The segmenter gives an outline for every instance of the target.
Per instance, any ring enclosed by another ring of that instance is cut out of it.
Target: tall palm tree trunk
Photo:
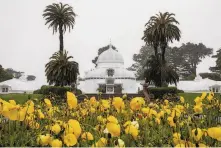
[[[59,34],[60,48],[60,52],[62,53],[64,48],[63,37],[63,31],[61,23],[59,26]]]
[[[158,52],[158,45],[155,44],[154,47],[155,56],[157,56]]]
[[[161,43],[160,47],[161,45],[161,50],[162,54],[161,52],[162,59],[162,62],[165,63],[166,62],[165,57],[165,53],[167,45],[167,44],[168,43],[165,42]]]

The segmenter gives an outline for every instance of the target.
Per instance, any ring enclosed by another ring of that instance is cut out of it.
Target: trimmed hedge
[[[35,91],[34,90],[34,94],[40,94],[47,95],[54,94],[58,96],[63,97],[65,96],[67,91],[72,91],[72,88],[71,87],[67,87],[53,86],[48,86],[44,85],[41,87],[42,88]],[[82,94],[81,90],[77,89],[76,95],[78,95]]]
[[[176,95],[180,92],[182,92],[182,90],[178,90],[176,87],[149,87],[148,90],[150,95],[154,95],[154,98],[157,99],[161,99],[164,97],[162,96],[169,95]],[[143,93],[143,89],[142,91],[139,92],[142,93]]]

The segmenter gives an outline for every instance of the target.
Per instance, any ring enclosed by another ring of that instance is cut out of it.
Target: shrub
[[[176,95],[181,92],[184,92],[181,90],[179,90],[175,87],[149,87],[148,90],[150,94],[151,95],[155,96],[152,98],[158,99],[158,98],[162,99],[164,95],[168,95],[168,94],[172,95]],[[143,90],[142,90],[138,93],[143,93]]]
[[[64,97],[65,96],[67,91],[72,91],[72,88],[70,87],[52,86],[48,86],[44,85],[41,87],[42,88],[35,91],[34,90],[34,94],[42,94],[47,96],[51,94],[52,94],[56,95],[60,97]],[[82,94],[82,91],[78,89],[77,88],[76,95],[78,95]]]
[[[221,81],[221,75],[217,73],[201,73],[199,74],[204,80],[206,78],[217,81]]]
[[[172,94],[173,95],[178,93],[178,91],[176,87],[152,87],[148,88],[148,89],[151,95],[152,93],[156,99],[159,98],[164,98],[162,97],[166,94]]]
[[[42,94],[41,89],[38,89],[34,91],[33,94]]]
[[[177,93],[184,93],[184,91],[179,89],[177,89]]]

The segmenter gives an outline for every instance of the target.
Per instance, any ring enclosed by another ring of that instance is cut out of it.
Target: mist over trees
[[[0,66],[0,82],[2,82],[13,78],[13,75],[7,72],[2,66],[1,64]]]
[[[195,78],[196,74],[196,70],[197,66],[206,56],[210,56],[212,53],[213,49],[211,48],[206,47],[203,43],[196,44],[188,42],[188,43],[183,44],[179,47],[167,47],[165,55],[165,58],[168,64],[170,64],[175,70],[182,80],[192,80]],[[153,47],[152,47],[148,45],[144,45],[146,46],[142,46],[138,54],[133,54],[133,59],[134,63],[128,68],[127,69],[129,70],[136,71],[136,75],[137,79],[139,79],[143,80],[144,78],[144,67],[148,58],[152,55],[154,54],[154,52]],[[221,55],[219,51],[220,57],[220,62],[221,60]],[[219,69],[221,69],[221,61],[220,63],[220,67]],[[217,69],[218,68],[211,68],[213,69]]]

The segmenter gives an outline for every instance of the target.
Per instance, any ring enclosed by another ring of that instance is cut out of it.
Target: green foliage
[[[66,51],[62,51],[64,52],[55,52],[50,59],[51,59],[51,61],[47,63],[45,67],[46,67],[45,72],[46,72],[47,80],[49,84],[50,85],[54,84],[56,86],[65,86],[69,85],[76,84],[77,76],[79,73],[78,63],[74,61],[69,61],[69,59],[73,58],[72,56],[68,56],[68,52]]]
[[[196,76],[196,67],[202,60],[204,58],[207,56],[211,55],[213,51],[213,49],[211,48],[206,47],[205,45],[201,43],[197,44],[192,43],[188,42],[189,43],[183,44],[182,45],[180,48],[181,56],[182,54],[185,61],[184,64],[187,66],[186,69],[190,69],[192,74],[195,74]]]
[[[16,71],[11,68],[7,68],[5,71],[12,75],[13,75],[14,78],[19,79],[22,75],[23,72]]]
[[[63,97],[65,96],[67,91],[73,91],[73,88],[69,87],[53,86],[49,86],[43,85],[41,88],[41,89],[35,91],[34,93],[42,94],[46,96],[53,94],[57,95],[58,96]],[[77,95],[78,95],[82,94],[81,90],[77,89],[76,94]]]
[[[99,55],[105,51],[109,49],[109,45],[102,47],[98,49],[98,54],[92,61],[92,63],[96,65],[97,67],[96,61],[97,63],[98,57]],[[115,46],[112,45],[112,48],[117,51]]]
[[[149,88],[148,89],[149,93],[154,95],[154,98],[158,99],[156,98],[158,98],[162,99],[164,95],[169,95],[167,94],[172,95],[177,95],[178,93],[178,91],[176,87],[151,87]]]
[[[177,89],[177,93],[184,93],[184,91],[179,89]]]
[[[199,74],[204,80],[206,78],[217,81],[221,81],[221,75],[217,73],[201,73]]]
[[[0,94],[0,98],[7,101],[10,100],[14,100],[18,103],[22,104],[26,102],[27,100],[32,99],[37,99],[35,98],[40,99],[44,96],[42,94],[38,93],[34,94]]]
[[[155,52],[155,57],[158,53],[158,46],[160,46],[161,50],[161,52],[162,60],[165,61],[165,51],[167,46],[169,42],[173,42],[173,40],[175,40],[179,41],[180,37],[181,37],[179,28],[175,25],[180,23],[172,16],[175,16],[175,14],[167,12],[163,13],[159,12],[161,13],[155,15],[155,16],[150,17],[150,20],[145,24],[146,28],[144,31],[144,35],[142,38],[146,43],[147,44],[153,47]]]
[[[182,79],[183,80],[189,81],[190,79],[190,81],[195,79],[196,75],[192,73],[193,74],[191,74],[187,76]]]
[[[142,46],[138,54],[134,54],[133,57],[133,61],[136,63],[132,64],[132,66],[126,69],[133,71],[136,71],[136,75],[135,73],[137,79],[139,80],[143,80],[144,78],[144,73],[145,69],[143,68],[146,64],[147,60],[150,56],[154,54],[154,51],[152,47],[148,45],[144,45],[146,46]]]
[[[194,99],[199,96],[201,96],[201,93],[180,93],[177,95],[182,96],[185,98],[185,102],[191,104],[195,104]],[[220,93],[215,93],[214,97],[221,101],[221,98]]]
[[[13,78],[13,75],[9,73],[5,70],[4,70],[2,66],[0,64],[0,82],[2,82]]]
[[[147,61],[145,69],[146,69],[144,73],[146,83],[150,83],[153,82],[155,86],[160,87],[165,86],[163,85],[171,84],[175,83],[175,84],[179,81],[179,77],[172,67],[163,62],[159,54],[159,58],[153,55]]]
[[[216,60],[216,66],[212,67],[210,67],[210,69],[212,72],[221,73],[221,47],[217,52],[216,50],[216,55],[211,56],[214,58],[218,58]]]
[[[60,4],[53,3],[52,5],[48,5],[44,11],[43,16],[44,17],[46,21],[45,25],[49,24],[49,28],[52,28],[53,30],[53,34],[59,31],[60,37],[59,35],[60,45],[60,51],[63,51],[64,46],[63,43],[63,33],[65,33],[68,29],[70,33],[70,30],[74,28],[76,14],[74,12],[72,7],[67,4],[59,3]]]
[[[168,64],[171,65],[181,78],[183,80],[193,80],[195,77],[196,67],[202,60],[204,58],[212,53],[212,49],[207,47],[201,43],[199,44],[190,43],[186,43],[179,47],[168,47],[165,54],[165,58]],[[152,55],[154,55],[154,48],[148,45],[144,45],[146,46],[142,46],[139,53],[133,55],[133,59],[135,63],[130,67],[127,69],[130,70],[136,71],[136,75],[137,79],[144,79],[144,70],[143,68],[146,63],[147,59]]]
[[[27,78],[28,81],[32,81],[36,79],[36,76],[32,75],[28,75]]]
[[[44,95],[56,94],[56,95],[64,97],[62,96],[66,96],[65,95],[67,91],[71,91],[71,87],[67,87],[53,86],[42,86],[41,89],[41,93]]]

